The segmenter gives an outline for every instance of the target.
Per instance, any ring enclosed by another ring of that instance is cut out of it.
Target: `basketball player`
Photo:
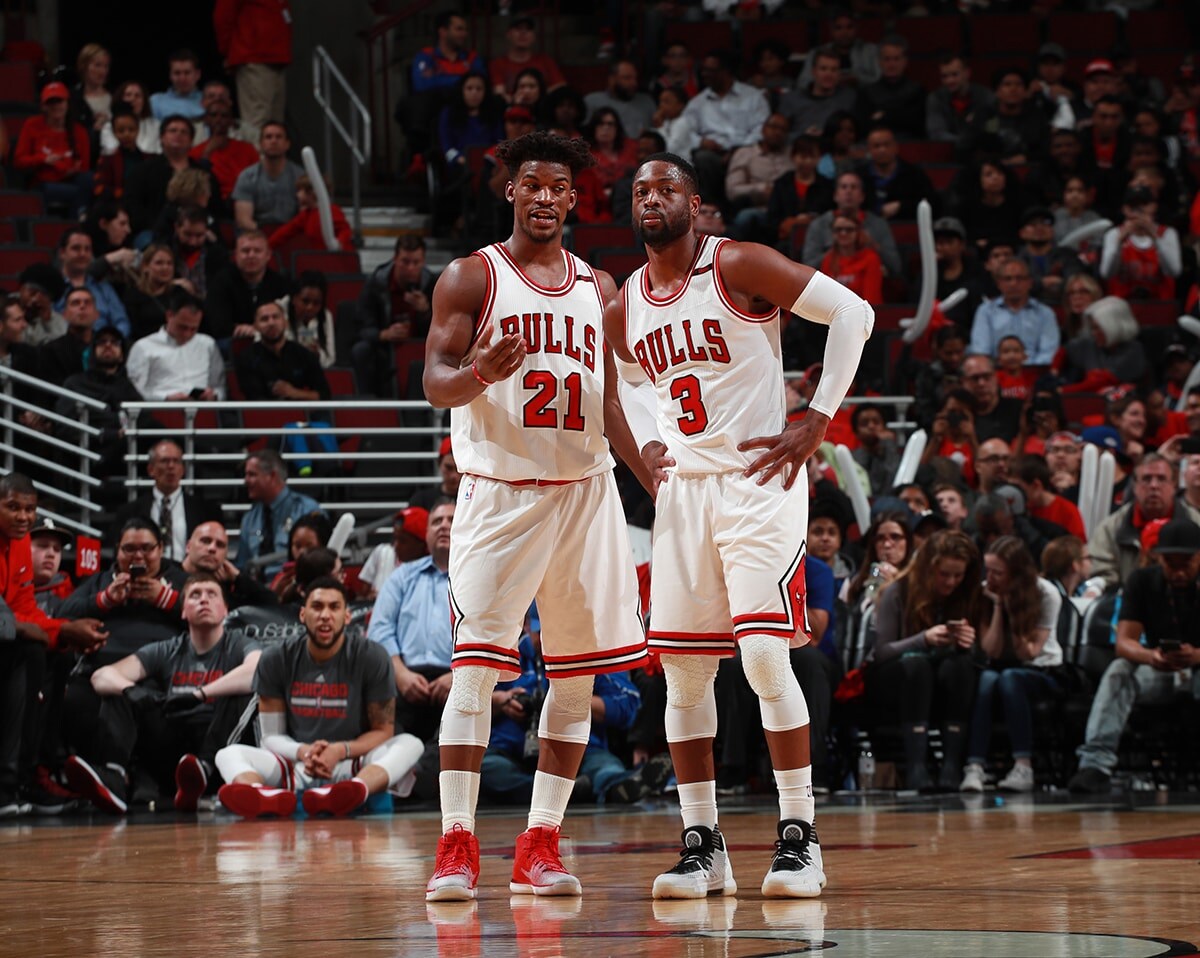
[[[449,572],[454,641],[452,686],[442,719],[440,788],[444,830],[426,897],[432,901],[474,899],[479,867],[478,843],[473,833],[481,762],[490,734],[492,692],[500,673],[520,674],[518,643],[525,614],[536,596],[549,689],[539,725],[540,748],[527,831],[518,836],[510,890],[538,895],[580,895],[580,882],[564,868],[558,849],[559,829],[589,735],[593,674],[634,668],[646,659],[634,569],[605,433],[605,411],[615,410],[607,429],[617,449],[649,486],[649,478],[620,411],[612,360],[603,340],[603,310],[618,294],[612,279],[561,248],[563,222],[577,200],[573,179],[593,162],[584,142],[534,132],[499,145],[496,156],[512,173],[505,192],[514,210],[514,231],[507,240],[449,264],[436,285],[423,386],[434,407],[450,407],[453,445],[461,478],[452,537]]]
[[[656,487],[656,518],[652,564],[650,649],[660,652],[667,681],[666,729],[676,773],[684,827],[681,861],[654,881],[654,898],[699,898],[713,892],[733,895],[736,887],[717,822],[713,745],[717,722],[713,684],[719,657],[740,652],[747,680],[758,696],[780,798],[779,841],[761,890],[766,897],[816,897],[826,882],[814,821],[807,705],[789,663],[789,640],[806,627],[804,567],[808,501],[801,468],[818,447],[853,378],[875,317],[870,306],[839,283],[768,248],[692,233],[701,202],[694,168],[680,157],[663,153],[646,158],[635,173],[632,219],[650,261],[630,277],[617,304],[606,314],[606,332],[617,357],[624,411]],[[781,309],[830,326],[823,375],[804,420],[787,425],[780,349]]]

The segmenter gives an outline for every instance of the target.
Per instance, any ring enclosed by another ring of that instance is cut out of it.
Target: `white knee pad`
[[[490,738],[491,724],[491,696],[499,677],[498,670],[479,666],[466,666],[454,670],[451,688],[443,714],[439,743],[445,745],[486,747]]]
[[[547,697],[542,708],[539,726],[539,735],[546,739],[586,745],[590,737],[591,719],[591,702],[594,685],[594,675],[565,678],[550,679]]]
[[[668,742],[678,742],[715,737],[717,730],[717,715],[714,682],[719,662],[714,656],[664,654],[661,658],[667,685],[667,704],[665,716],[665,726]]]
[[[810,724],[807,704],[791,666],[787,641],[777,636],[749,635],[738,641],[743,668],[749,685],[759,698],[764,730],[776,732],[798,728]]]

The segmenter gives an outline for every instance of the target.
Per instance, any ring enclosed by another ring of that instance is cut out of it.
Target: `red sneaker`
[[[459,901],[475,899],[479,870],[479,845],[476,837],[460,825],[456,825],[439,839],[435,869],[428,883],[426,901]]]
[[[529,829],[517,837],[512,879],[510,886],[510,892],[547,896],[582,895],[582,889],[579,880],[568,872],[561,861],[558,845],[561,829],[538,826]]]
[[[203,764],[199,758],[192,754],[185,754],[178,763],[175,772],[175,780],[177,787],[174,799],[174,806],[176,810],[184,812],[195,812],[200,798],[207,788],[208,776]]]
[[[370,796],[368,786],[357,778],[329,785],[309,788],[302,793],[302,805],[309,816],[316,816],[323,813],[338,817],[344,816],[363,805]]]
[[[268,815],[288,817],[294,813],[296,805],[296,794],[289,790],[242,783],[233,783],[222,786],[218,792],[219,801],[230,811],[243,818],[252,819]]]

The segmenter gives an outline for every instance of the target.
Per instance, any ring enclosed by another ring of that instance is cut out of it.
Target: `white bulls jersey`
[[[529,350],[523,364],[511,377],[489,386],[476,400],[451,410],[451,432],[457,467],[462,473],[513,482],[536,480],[559,482],[583,479],[614,468],[604,431],[603,304],[595,274],[585,262],[564,250],[565,280],[559,288],[545,289],[528,278],[504,246],[496,244],[475,252],[487,266],[486,298],[476,321],[475,341],[462,362],[468,367],[476,358],[477,346],[490,324],[492,341],[514,332],[522,334]]]
[[[700,236],[694,263],[680,289],[666,299],[654,299],[649,289],[646,265],[633,274],[624,286],[626,342],[630,351],[653,383],[656,391],[659,431],[679,474],[711,474],[743,469],[760,452],[740,453],[736,446],[749,437],[777,435],[787,423],[781,357],[779,309],[760,315],[746,314],[729,301],[714,268],[721,249],[729,240]]]

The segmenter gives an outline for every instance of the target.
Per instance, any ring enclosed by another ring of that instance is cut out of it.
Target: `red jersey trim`
[[[581,676],[603,674],[628,670],[644,666],[648,660],[648,654],[644,654],[638,659],[620,663],[605,665],[596,665],[588,667],[580,667],[562,670],[558,669],[547,669],[548,676],[555,678],[580,677]]]
[[[585,481],[593,476],[582,477],[577,479],[563,480],[532,479],[518,480],[508,480],[495,477],[468,473],[463,473],[463,475],[478,479],[480,478],[501,483],[510,486],[520,487],[527,486],[561,486],[570,485]]]
[[[476,319],[474,332],[468,349],[473,348],[480,336],[485,325],[490,318],[498,285],[494,266],[489,257],[481,250],[471,254],[479,257],[485,265],[485,278],[486,282],[484,302]]]
[[[645,653],[645,642],[615,649],[570,655],[554,655],[542,654],[548,671],[552,665],[565,665],[577,664],[592,661],[599,661],[628,656],[637,652]]]
[[[773,307],[768,313],[760,314],[754,314],[746,312],[734,304],[725,287],[719,266],[719,258],[721,251],[726,244],[734,241],[727,239],[723,239],[718,242],[714,251],[713,262],[713,273],[716,281],[715,286],[720,300],[724,306],[738,318],[750,323],[759,324],[769,323],[779,317],[780,311],[778,307]]]
[[[494,669],[500,672],[511,673],[515,675],[521,675],[521,670],[519,666],[489,658],[465,656],[461,658],[452,659],[451,670],[468,666],[475,666]]]
[[[696,250],[686,278],[680,288],[666,298],[660,299],[654,297],[650,290],[648,276],[649,270],[648,265],[642,269],[642,274],[640,287],[642,296],[650,306],[663,307],[671,305],[684,295],[695,272],[697,264],[707,245],[708,237],[704,235],[697,244]]]
[[[503,244],[495,244],[492,248],[496,249],[525,285],[537,292],[550,296],[557,297],[562,296],[570,292],[576,282],[576,272],[574,258],[564,250],[560,250],[566,270],[564,282],[561,286],[553,288],[543,287],[533,281],[527,275]]]

